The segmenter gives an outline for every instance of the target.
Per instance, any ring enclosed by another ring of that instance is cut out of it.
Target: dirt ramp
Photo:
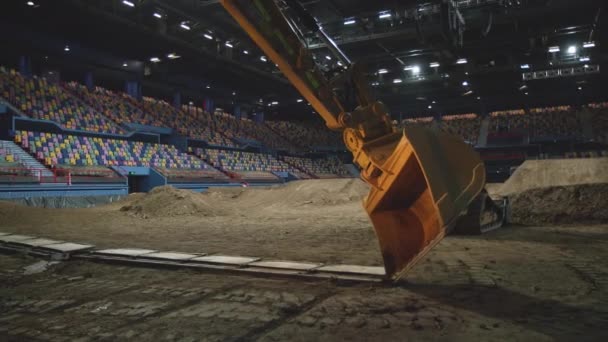
[[[223,216],[226,212],[219,206],[208,196],[188,190],[182,190],[169,186],[164,186],[160,187],[156,187],[147,194],[135,194],[131,195],[124,201],[121,204],[120,210],[143,218],[151,218],[177,216],[185,215],[208,216]]]
[[[575,185],[608,183],[608,158],[593,158],[591,159],[567,159],[545,160],[529,160],[524,162],[498,190],[498,194],[504,196],[516,194],[532,189]]]
[[[585,224],[608,223],[608,183],[602,184],[591,184],[550,187],[528,190],[510,197],[511,209],[511,215],[510,222],[526,225],[561,224]]]

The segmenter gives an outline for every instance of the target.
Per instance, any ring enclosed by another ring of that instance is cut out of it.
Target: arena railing
[[[11,167],[0,167],[0,184],[64,184],[70,186],[74,184],[81,184],[86,183],[90,184],[99,183],[126,183],[126,179],[109,169],[107,171],[103,170],[96,170],[87,174],[85,170],[80,170],[76,171],[64,168],[45,169],[39,168]]]

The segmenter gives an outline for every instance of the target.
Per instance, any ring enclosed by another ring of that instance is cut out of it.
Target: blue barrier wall
[[[71,197],[94,196],[123,195],[128,195],[128,187],[124,184],[116,184],[74,185],[69,186],[64,184],[24,184],[22,185],[0,185],[0,199],[34,198],[39,197]]]
[[[142,178],[140,191],[147,192],[153,189],[154,187],[167,185],[167,178],[162,175],[152,168],[148,168],[150,174],[143,179]]]

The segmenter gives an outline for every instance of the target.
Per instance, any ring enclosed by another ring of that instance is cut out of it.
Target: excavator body
[[[407,127],[400,130],[393,124],[383,104],[371,99],[360,67],[349,60],[295,0],[220,0],[223,6],[252,39],[279,68],[287,78],[325,120],[329,129],[342,131],[346,147],[352,152],[354,161],[361,169],[361,178],[370,185],[370,191],[363,203],[376,232],[384,262],[387,277],[395,280],[401,277],[454,227],[460,218],[467,215],[470,206],[485,187],[485,168],[478,154],[460,138],[451,134],[420,127]],[[317,66],[304,41],[301,26],[319,35],[343,63],[342,73],[331,77]],[[357,95],[358,106],[350,111],[345,108],[336,89],[340,86],[350,86]]]

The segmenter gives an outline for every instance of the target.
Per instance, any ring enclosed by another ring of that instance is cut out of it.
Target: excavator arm
[[[381,102],[373,100],[369,93],[362,67],[351,62],[296,0],[221,0],[222,5],[321,116],[331,130],[342,131],[346,147],[352,152],[355,162],[361,169],[361,178],[370,185],[370,191],[363,204],[372,222],[380,245],[387,277],[397,279],[403,275],[454,227],[459,217],[466,213],[469,206],[482,191],[485,184],[485,169],[477,153],[456,136],[419,127],[408,127],[400,131],[392,124],[386,108]],[[320,37],[340,62],[341,68],[333,71],[322,70],[307,47],[302,28]],[[349,102],[357,102],[352,108],[345,108]]]

